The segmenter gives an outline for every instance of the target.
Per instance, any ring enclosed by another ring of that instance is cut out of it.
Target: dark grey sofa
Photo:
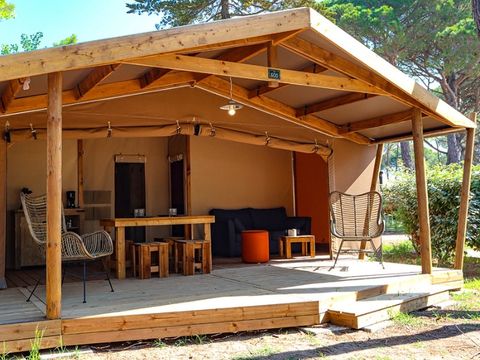
[[[215,222],[212,226],[212,248],[213,256],[224,257],[237,257],[241,256],[241,232],[245,230],[267,230],[269,233],[269,242],[270,254],[276,255],[279,251],[278,246],[278,238],[286,233],[288,229],[298,229],[301,234],[310,234],[311,228],[311,217],[288,217],[284,206],[279,208],[259,209],[247,208],[231,210],[223,209],[212,209],[209,213],[215,216]],[[299,250],[293,247],[294,252]]]

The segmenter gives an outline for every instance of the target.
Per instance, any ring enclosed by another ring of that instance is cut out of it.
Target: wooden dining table
[[[115,249],[116,257],[115,261],[116,265],[115,269],[117,279],[124,279],[126,276],[126,263],[125,240],[125,228],[128,227],[165,226],[178,225],[184,225],[186,228],[186,237],[190,239],[192,234],[191,227],[194,225],[199,224],[203,225],[203,239],[211,242],[211,224],[215,222],[215,217],[208,215],[201,215],[199,216],[180,216],[170,217],[170,216],[130,218],[120,218],[104,219],[100,220],[100,224],[109,234],[114,228],[115,232]]]

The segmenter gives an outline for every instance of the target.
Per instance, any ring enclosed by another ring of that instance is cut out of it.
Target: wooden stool
[[[151,278],[151,273],[158,273],[160,277],[168,277],[169,275],[168,247],[169,247],[168,243],[160,242],[153,242],[149,243],[138,243],[133,245],[132,258],[133,266],[133,275],[136,276],[136,263],[138,258],[139,277],[142,279],[146,279]],[[151,253],[158,253],[158,265],[151,265]]]
[[[211,245],[210,241],[204,240],[175,240],[175,247],[174,251],[175,263],[175,272],[178,272],[181,267],[183,275],[194,275],[196,270],[201,270],[203,274],[211,273]],[[195,260],[199,258],[199,262]]]
[[[168,244],[169,245],[168,249],[169,263],[169,270],[172,272],[176,272],[175,267],[175,255],[174,257],[175,251],[175,241],[180,240],[184,240],[184,238],[182,237],[176,237],[170,236],[172,237],[167,237],[159,239],[160,238],[155,238],[155,241],[164,242]]]

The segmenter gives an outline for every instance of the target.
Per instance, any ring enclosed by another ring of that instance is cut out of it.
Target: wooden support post
[[[383,144],[378,144],[376,154],[374,168],[371,182],[370,191],[376,191],[378,183],[380,172],[382,160],[383,150]],[[360,250],[365,250],[367,241],[362,241],[360,246]],[[359,259],[363,260],[365,255],[364,252],[360,252],[359,255]]]
[[[474,149],[475,129],[473,128],[466,129],[467,134],[465,150],[463,177],[459,213],[457,233],[454,269],[463,270],[464,256],[464,248],[466,235],[468,214],[470,189],[472,164],[473,162]],[[475,112],[471,117],[472,121],[477,121]]]
[[[267,51],[267,55],[268,67],[271,68],[277,68],[278,66],[278,55],[277,46],[276,46],[272,43],[271,42],[268,46]],[[279,82],[277,81],[269,81],[268,83],[268,87],[271,88],[278,88],[279,86]]]
[[[83,161],[84,151],[83,144],[83,140],[79,139],[81,140],[77,140],[77,181],[78,203],[78,207],[79,207],[83,209],[84,207],[84,174],[83,169],[84,171]]]
[[[6,232],[7,210],[7,199],[6,195],[7,183],[7,142],[2,139],[0,142],[0,289],[3,289],[7,287],[5,276],[6,260]]]
[[[414,150],[416,183],[417,191],[418,213],[420,233],[421,260],[422,266],[422,273],[427,274],[432,274],[432,268],[431,243],[430,228],[429,209],[426,174],[424,155],[424,146],[423,125],[421,109],[414,109],[412,115],[412,126]]]
[[[61,317],[61,229],[62,203],[62,74],[57,72],[48,74],[48,96],[47,119],[47,237],[46,260],[46,315],[48,319],[57,319]]]

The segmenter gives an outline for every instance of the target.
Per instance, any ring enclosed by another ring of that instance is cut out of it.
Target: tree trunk
[[[461,155],[460,148],[456,134],[451,134],[447,135],[447,164],[458,163],[461,161]]]
[[[455,109],[459,109],[458,94],[458,90],[457,77],[455,73],[450,75],[446,76],[445,81],[441,85],[444,96],[447,103]],[[448,134],[447,137],[447,164],[458,163],[461,161],[461,147],[456,134]]]
[[[477,29],[477,33],[480,37],[480,0],[472,0],[473,17],[475,21]]]
[[[400,143],[402,161],[405,168],[412,170],[413,170],[413,164],[411,155],[411,151],[409,142],[405,141]]]
[[[229,0],[221,0],[221,17],[222,19],[226,19],[230,18],[229,9]]]

